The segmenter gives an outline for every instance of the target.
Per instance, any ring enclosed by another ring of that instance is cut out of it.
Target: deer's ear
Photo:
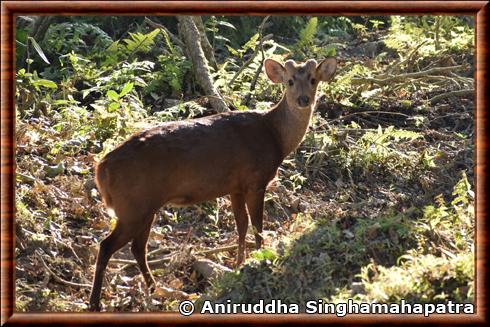
[[[322,81],[328,81],[335,75],[337,64],[337,60],[332,57],[324,59],[317,67],[316,70],[317,78]]]
[[[272,82],[277,83],[282,83],[284,79],[285,72],[285,68],[279,63],[276,61],[272,59],[266,59],[264,62],[265,70],[267,75]]]

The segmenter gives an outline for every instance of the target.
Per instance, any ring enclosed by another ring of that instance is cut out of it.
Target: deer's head
[[[282,83],[285,87],[285,96],[290,108],[304,109],[309,108],[315,104],[317,87],[320,81],[329,81],[335,74],[337,63],[336,59],[329,57],[318,63],[313,59],[299,64],[292,60],[285,61],[284,66],[273,59],[266,59],[264,63],[266,72],[270,80],[275,83]]]

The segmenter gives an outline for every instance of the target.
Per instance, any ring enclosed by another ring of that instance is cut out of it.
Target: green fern
[[[208,110],[204,107],[193,101],[190,101],[185,103],[186,107],[189,112],[187,116],[187,118],[192,118],[202,114]]]
[[[314,38],[317,32],[318,21],[318,17],[311,17],[305,27],[300,31],[299,36],[299,40],[296,47],[300,48],[307,47],[313,44]]]
[[[161,29],[162,34],[165,41],[165,43],[169,50],[171,54],[175,56],[180,55],[176,50],[172,43],[168,34],[164,29]]]
[[[143,34],[138,32],[134,33],[129,32],[130,38],[122,40],[126,43],[126,50],[131,53],[139,52],[140,51],[145,53],[150,51],[152,46],[154,45],[154,39],[160,31],[159,29],[156,29],[151,32],[147,34]]]
[[[298,42],[294,45],[293,50],[295,59],[303,60],[312,53],[316,53],[318,50],[314,44],[314,38],[317,33],[318,29],[318,17],[313,17],[308,20],[306,25],[300,30],[299,34],[299,38]]]

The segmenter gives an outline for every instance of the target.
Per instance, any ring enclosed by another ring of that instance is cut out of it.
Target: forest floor
[[[292,301],[314,298],[340,299],[359,293],[367,293],[365,279],[373,276],[372,270],[397,266],[399,257],[420,246],[420,242],[437,244],[440,235],[430,235],[421,240],[415,227],[424,220],[424,208],[452,202],[453,191],[465,172],[470,185],[474,186],[474,101],[471,96],[449,97],[431,102],[426,100],[453,90],[453,85],[449,80],[433,92],[406,94],[403,88],[376,93],[378,106],[341,104],[337,99],[321,98],[312,123],[303,143],[281,166],[278,178],[271,186],[266,197],[264,228],[265,247],[274,253],[248,254],[246,263],[232,273],[211,282],[203,280],[193,269],[193,263],[202,257],[235,270],[237,234],[229,197],[224,197],[212,202],[181,209],[161,208],[151,232],[148,248],[150,266],[159,285],[187,292],[193,299],[210,298],[219,301],[228,298],[250,301],[282,295]],[[53,123],[47,116],[17,121],[16,305],[19,311],[86,311],[99,242],[108,234],[113,224],[101,202],[93,182],[93,171],[96,155],[88,152],[66,157],[62,166],[46,165],[45,155],[63,137],[62,133],[52,134]],[[149,295],[137,266],[126,260],[134,260],[128,245],[115,254],[107,269],[101,300],[106,311],[150,311],[175,310],[179,299],[157,294]],[[394,64],[394,57],[374,63],[368,52],[370,42],[345,44],[338,54],[341,59],[339,70],[342,75],[354,64],[377,65],[380,71]],[[427,63],[419,63],[419,71],[427,70],[437,61],[441,67],[470,64],[473,57],[456,54],[446,54]],[[446,248],[437,246],[432,254],[445,256]],[[249,230],[248,241],[253,242],[253,234]],[[469,291],[458,284],[458,292]],[[372,271],[361,276],[367,267]]]

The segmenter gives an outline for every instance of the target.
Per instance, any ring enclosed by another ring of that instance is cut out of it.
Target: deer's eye
[[[290,79],[288,82],[289,86],[293,86],[294,84],[293,80]]]
[[[315,78],[312,78],[310,82],[311,82],[312,86],[313,85],[317,82]]]

